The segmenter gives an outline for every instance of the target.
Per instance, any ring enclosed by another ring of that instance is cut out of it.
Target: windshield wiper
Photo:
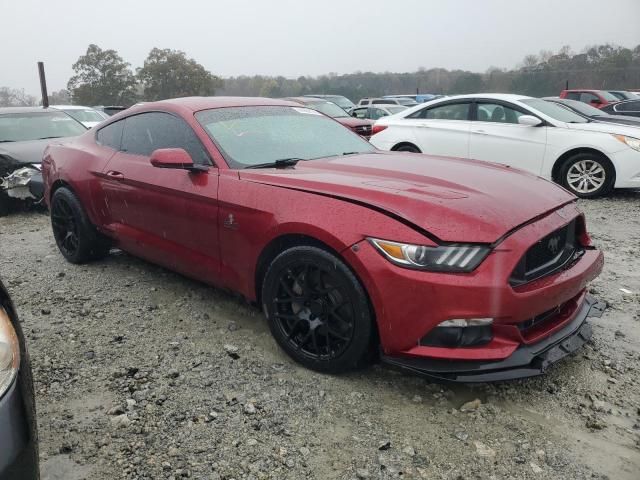
[[[0,143],[6,143],[15,142],[15,140],[0,140]]]
[[[300,161],[304,159],[293,157],[289,158],[280,159],[270,162],[248,166],[246,169],[269,168],[284,168],[290,166],[294,166]]]
[[[46,137],[42,137],[38,138],[38,140],[49,139],[64,138],[61,136],[48,136]]]

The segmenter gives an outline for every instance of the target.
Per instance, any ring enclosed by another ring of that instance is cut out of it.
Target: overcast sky
[[[421,67],[441,67],[485,71],[489,66],[514,67],[527,54],[545,49],[556,50],[567,43],[577,52],[589,45],[609,42],[629,47],[640,44],[640,0],[533,0],[319,0],[101,0],[0,0],[0,85],[26,89],[31,94],[39,91],[36,62],[41,59],[45,64],[50,91],[65,88],[72,71],[72,65],[91,43],[114,49],[135,68],[141,66],[150,49],[156,47],[183,50],[215,74],[223,76],[262,74],[292,77],[333,72],[346,73],[357,71],[414,71]]]

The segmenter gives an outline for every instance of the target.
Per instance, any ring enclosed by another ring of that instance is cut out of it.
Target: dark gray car
[[[29,201],[39,202],[43,193],[40,166],[44,149],[53,139],[76,136],[85,132],[86,128],[80,123],[65,113],[58,110],[35,107],[17,107],[13,108],[0,108],[0,216],[7,214],[15,203]]]
[[[0,480],[33,480],[39,478],[38,441],[33,383],[29,356],[26,348],[24,336],[13,305],[1,281],[0,282]]]

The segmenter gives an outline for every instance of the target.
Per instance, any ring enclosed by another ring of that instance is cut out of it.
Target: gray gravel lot
[[[606,268],[591,290],[610,305],[602,318],[594,320],[594,339],[581,353],[562,362],[543,377],[515,383],[477,386],[442,386],[378,366],[345,376],[320,375],[297,366],[275,345],[260,311],[228,293],[219,291],[121,253],[87,266],[66,264],[54,245],[47,215],[27,212],[0,219],[0,274],[13,297],[25,327],[34,368],[44,479],[152,479],[175,478],[232,479],[404,479],[601,478],[637,480],[640,464],[640,193],[626,192],[604,199],[581,202],[595,243],[606,252]]]

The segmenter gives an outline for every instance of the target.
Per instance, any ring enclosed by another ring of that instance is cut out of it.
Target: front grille
[[[371,134],[372,129],[371,125],[361,125],[353,127],[353,130],[360,135],[367,137],[369,137]]]
[[[576,233],[577,221],[575,219],[567,225],[547,235],[529,248],[512,273],[509,282],[512,286],[518,286],[555,272],[566,266],[571,264],[583,254],[584,250],[578,242]]]

